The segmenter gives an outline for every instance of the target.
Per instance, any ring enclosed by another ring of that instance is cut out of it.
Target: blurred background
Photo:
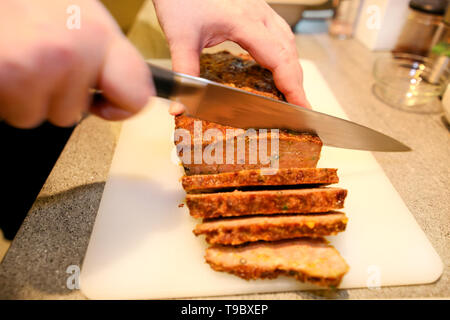
[[[407,112],[428,114],[433,113],[441,113],[450,120],[450,94],[447,89],[449,74],[450,38],[450,15],[448,0],[271,0],[267,3],[284,18],[299,37],[310,34],[321,34],[339,41],[354,39],[369,50],[383,52],[372,65],[374,83],[373,94],[388,106]],[[0,227],[3,231],[3,241],[0,233],[0,259],[13,238],[47,178],[74,128],[58,128],[48,123],[31,130],[19,130],[0,122],[0,134],[4,155],[0,160],[3,168],[8,168],[3,175],[3,208],[0,217]],[[148,0],[102,0],[104,4],[118,22],[123,31],[146,59],[171,58],[163,32],[158,23],[152,2]]]
[[[270,6],[286,20],[296,34],[326,34],[337,39],[347,39],[354,38],[371,51],[382,51],[390,54],[378,59],[373,65],[373,75],[376,82],[373,91],[374,95],[388,105],[408,112],[423,113],[437,113],[444,112],[448,117],[449,109],[447,102],[449,94],[444,97],[449,75],[449,42],[450,10],[448,10],[448,0],[267,0]],[[157,21],[152,2],[135,0],[129,2],[126,11],[119,5],[120,1],[103,1],[117,20],[125,33],[146,59],[169,58],[170,54],[163,34]]]

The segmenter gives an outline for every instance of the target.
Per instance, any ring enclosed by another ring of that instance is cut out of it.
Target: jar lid
[[[437,15],[444,15],[446,9],[448,4],[448,0],[411,0],[409,4],[409,7],[416,10],[426,13]]]

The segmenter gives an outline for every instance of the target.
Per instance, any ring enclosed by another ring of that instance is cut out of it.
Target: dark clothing
[[[25,130],[14,128],[0,121],[0,166],[1,172],[0,215],[0,226],[6,239],[12,240],[20,227],[24,219],[35,200],[71,134],[74,128],[61,128],[45,123],[36,129]]]

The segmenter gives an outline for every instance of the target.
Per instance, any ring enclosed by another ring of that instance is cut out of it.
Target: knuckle
[[[51,46],[46,53],[48,58],[50,62],[61,65],[70,66],[75,63],[77,59],[77,55],[75,49],[71,45],[64,43],[56,43]]]
[[[33,78],[34,71],[32,65],[24,60],[19,58],[9,57],[5,57],[0,60],[0,85],[2,89],[8,88],[19,85],[25,84],[29,78]]]
[[[112,33],[113,35],[114,28],[111,26],[105,23],[98,21],[88,21],[86,24],[86,30],[89,30],[89,35],[95,39],[106,39],[111,36]]]
[[[284,46],[280,46],[279,53],[279,59],[281,63],[286,64],[287,64],[292,60],[292,56],[291,51],[290,49]]]
[[[78,60],[78,56],[77,52],[75,48],[69,41],[61,40],[45,40],[35,45],[33,52],[34,52],[34,64],[43,67],[70,67],[74,65]]]
[[[295,46],[296,42],[296,38],[294,33],[292,31],[288,31],[290,32],[287,32],[287,38],[290,44]]]

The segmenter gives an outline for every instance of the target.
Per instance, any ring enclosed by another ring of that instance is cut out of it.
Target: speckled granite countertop
[[[335,292],[318,291],[247,295],[224,297],[234,299],[263,299],[370,298],[450,298],[449,268],[450,258],[450,134],[441,114],[425,115],[405,113],[391,108],[378,101],[372,94],[372,65],[379,53],[372,53],[353,40],[334,40],[325,35],[297,36],[299,52],[302,58],[312,60],[324,75],[334,94],[352,120],[394,136],[413,148],[414,152],[399,154],[394,153],[376,154],[376,158],[444,262],[444,273],[438,281],[429,285],[390,287],[375,290],[363,289],[339,290]],[[66,283],[69,275],[66,271],[70,265],[81,266],[100,201],[117,139],[120,132],[120,123],[109,123],[94,117],[88,117],[78,125],[12,244],[0,267],[0,299],[86,299],[80,291],[68,289]],[[234,50],[233,46],[225,48]]]

